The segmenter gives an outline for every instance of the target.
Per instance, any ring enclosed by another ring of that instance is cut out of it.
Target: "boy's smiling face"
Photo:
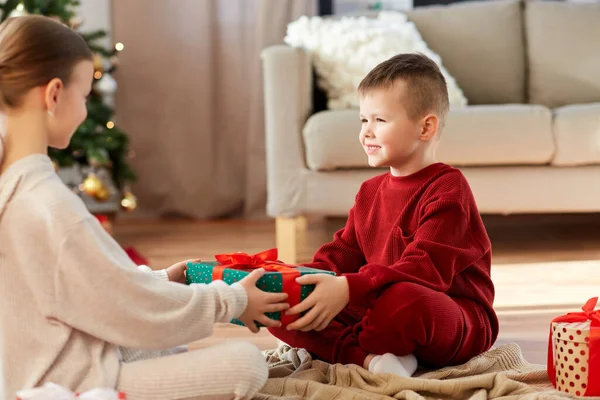
[[[375,88],[361,95],[360,102],[360,117],[362,125],[359,137],[360,142],[368,157],[369,165],[373,167],[390,167],[392,172],[403,170],[405,166],[410,165],[418,154],[423,143],[422,133],[423,129],[422,121],[411,119],[404,105],[409,100],[405,81],[399,80],[390,87]]]

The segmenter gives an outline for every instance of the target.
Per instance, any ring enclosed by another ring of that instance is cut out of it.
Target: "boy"
[[[297,279],[300,284],[317,284],[313,294],[286,313],[294,314],[310,310],[286,329],[268,329],[272,334],[291,346],[305,348],[315,357],[330,363],[357,364],[373,372],[384,372],[411,377],[419,364],[430,369],[463,363],[489,349],[498,335],[498,321],[492,306],[495,292],[490,276],[491,245],[467,181],[459,170],[435,161],[435,151],[449,107],[445,78],[432,60],[421,54],[400,54],[376,66],[359,84],[361,129],[359,139],[372,167],[388,166],[391,171],[363,182],[344,228],[335,233],[333,241],[321,247],[307,266],[336,272],[337,276],[310,275]]]

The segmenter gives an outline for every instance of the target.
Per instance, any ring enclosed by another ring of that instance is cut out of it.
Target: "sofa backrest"
[[[529,102],[545,105],[549,107],[557,107],[570,104],[600,102],[600,3],[577,3],[535,0],[526,2],[525,18],[528,64],[528,84]]]
[[[474,105],[489,104],[523,103],[540,104],[552,108],[573,104],[600,102],[600,3],[576,3],[559,0],[471,0],[447,5],[425,6],[406,11],[408,19],[412,21],[431,50],[440,55],[444,66],[456,80],[470,103]],[[326,109],[326,97],[320,89],[314,88],[315,112]],[[376,11],[353,15],[377,16]]]
[[[487,104],[520,103],[526,102],[526,63],[523,21],[523,3],[519,0],[480,0],[456,3],[447,5],[419,7],[406,12],[408,17],[416,26],[424,40],[432,50],[440,55],[443,64],[454,77],[467,98],[470,104]]]

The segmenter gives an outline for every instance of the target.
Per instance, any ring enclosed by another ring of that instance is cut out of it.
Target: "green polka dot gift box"
[[[277,260],[277,249],[272,249],[252,255],[244,253],[224,254],[215,256],[216,261],[189,262],[187,266],[186,279],[188,284],[207,284],[215,280],[222,280],[229,285],[241,280],[257,268],[265,268],[265,274],[257,282],[257,287],[266,292],[285,292],[289,295],[288,302],[291,308],[306,298],[314,289],[315,285],[300,285],[294,280],[301,276],[311,274],[324,274],[335,275],[335,272],[285,264]],[[283,327],[297,319],[299,315],[282,316],[280,312],[265,313],[270,319],[281,320]],[[245,325],[240,321],[235,319],[230,322],[239,325]],[[257,327],[264,325],[257,323]]]

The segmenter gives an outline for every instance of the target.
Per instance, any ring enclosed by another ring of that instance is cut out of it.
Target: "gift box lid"
[[[191,261],[186,264],[189,267],[194,267],[209,268],[219,266],[223,267],[228,270],[233,270],[245,272],[252,272],[257,268],[252,266],[244,267],[236,266],[235,268],[231,268],[227,265],[223,265],[216,261]],[[320,273],[334,275],[336,273],[328,270],[318,269],[312,268],[300,265],[295,265],[292,267],[300,272],[307,273]],[[277,274],[281,272],[275,270],[271,271],[266,269],[265,273]]]
[[[586,321],[580,322],[564,322],[552,323],[552,334],[554,338],[560,340],[569,342],[584,343],[589,341],[590,320]]]

